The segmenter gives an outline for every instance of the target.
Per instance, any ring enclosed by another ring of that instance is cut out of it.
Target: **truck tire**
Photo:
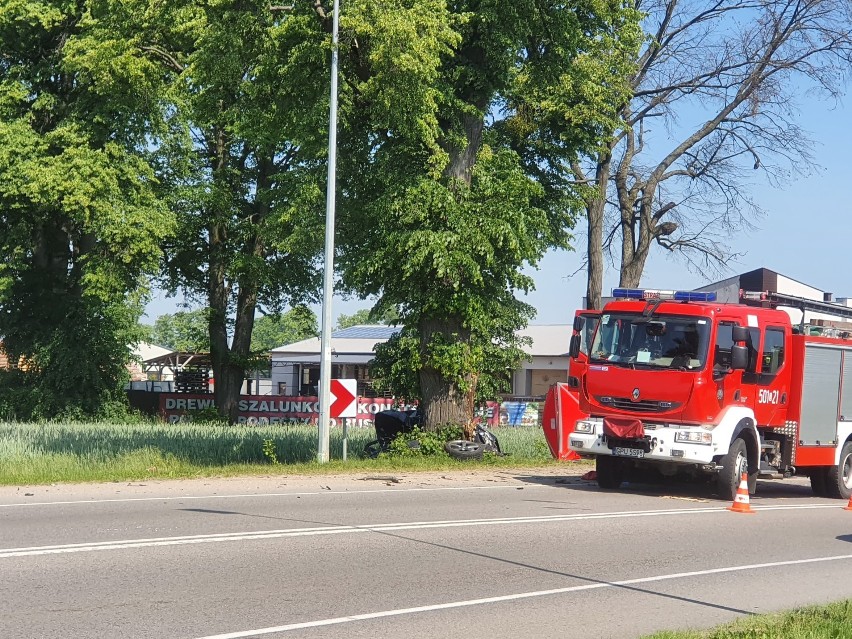
[[[812,490],[815,496],[820,497],[826,497],[828,496],[826,484],[827,482],[827,473],[825,472],[825,468],[813,468],[810,472],[809,478]]]
[[[826,496],[839,499],[848,499],[852,493],[852,441],[847,441],[842,448],[840,454],[839,465],[829,467],[825,469],[825,478]]]
[[[719,473],[717,481],[717,487],[720,499],[733,501],[737,493],[742,473],[748,471],[747,447],[745,441],[741,438],[737,438],[732,443],[728,452],[722,459],[722,469]],[[748,478],[748,489],[750,494],[754,494],[756,487],[757,473],[749,473]]]
[[[625,469],[623,460],[607,455],[598,455],[596,458],[596,477],[598,486],[603,489],[618,489],[624,481]]]

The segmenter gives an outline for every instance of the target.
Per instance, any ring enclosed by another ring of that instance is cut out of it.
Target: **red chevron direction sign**
[[[357,416],[357,380],[353,379],[332,379],[330,382],[330,393],[331,397],[330,414],[330,418],[353,418]]]

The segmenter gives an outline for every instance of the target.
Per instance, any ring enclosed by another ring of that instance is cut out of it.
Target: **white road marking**
[[[686,578],[769,568],[847,560],[852,559],[852,554],[744,565],[677,573],[609,582],[601,582],[561,588],[527,592],[491,597],[367,613],[284,625],[259,629],[204,636],[196,639],[237,639],[347,623],[351,622],[473,606],[599,589],[614,588]]]
[[[118,540],[57,545],[0,549],[0,559],[19,557],[138,548],[270,539],[294,537],[373,532],[386,532],[459,527],[553,523],[557,522],[628,518],[726,513],[728,509],[721,507],[695,508],[579,514],[455,520],[405,522],[381,524],[326,526],[307,528],[282,529],[140,539]],[[756,509],[769,511],[841,508],[834,504],[776,506]]]
[[[218,500],[223,499],[277,497],[298,496],[368,494],[373,493],[419,492],[512,489],[524,488],[529,489],[549,486],[524,486],[509,485],[505,486],[476,486],[454,487],[373,489],[340,491],[328,490],[301,492],[262,493],[227,495],[174,496],[152,497],[122,498],[80,500],[17,503],[0,504],[0,508],[12,508],[38,506],[69,505],[79,505],[109,503],[188,500]]]

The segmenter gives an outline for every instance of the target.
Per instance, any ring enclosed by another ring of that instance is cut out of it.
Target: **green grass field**
[[[59,422],[43,423],[1,422],[0,427],[0,485],[39,484],[66,482],[111,481],[282,473],[297,474],[404,469],[436,470],[458,468],[463,465],[480,464],[508,467],[533,466],[555,464],[548,451],[540,428],[499,428],[495,431],[507,456],[497,458],[489,456],[480,462],[458,462],[445,455],[367,459],[363,454],[364,445],[375,437],[373,428],[349,429],[347,462],[342,461],[343,441],[341,428],[332,429],[330,439],[330,463],[321,465],[316,462],[317,432],[315,427],[295,425],[277,426],[229,426],[216,423],[189,423],[171,424],[156,422],[124,424]]]
[[[808,607],[778,614],[757,616],[741,619],[734,623],[702,631],[668,631],[646,636],[644,639],[852,639],[852,599],[821,606]]]

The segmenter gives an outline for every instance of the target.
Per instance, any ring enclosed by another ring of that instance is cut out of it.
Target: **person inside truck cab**
[[[670,333],[666,348],[663,353],[663,357],[672,357],[671,365],[673,368],[682,367],[690,368],[693,364],[692,360],[696,359],[699,349],[699,336],[697,332],[690,327],[682,326],[674,326]]]

